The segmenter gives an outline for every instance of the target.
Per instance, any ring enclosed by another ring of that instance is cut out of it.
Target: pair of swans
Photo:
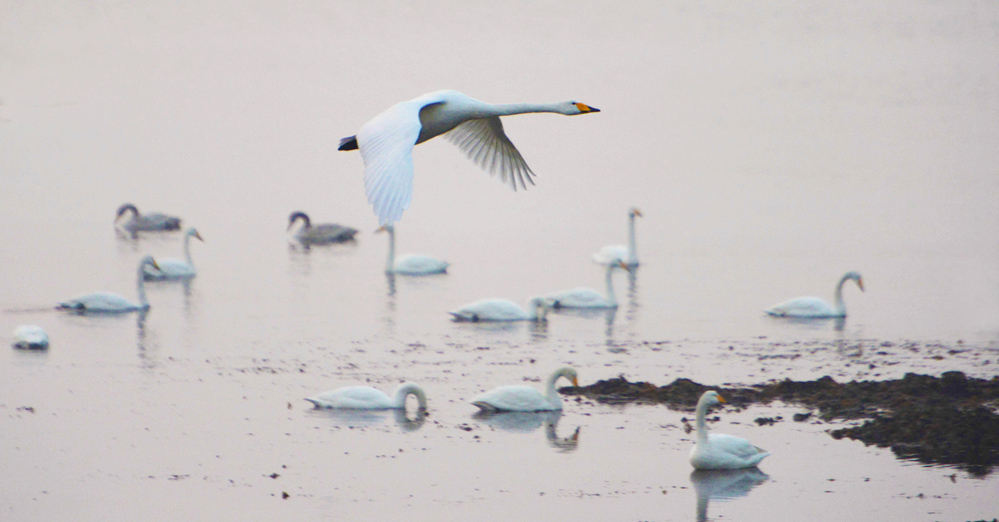
[[[472,160],[493,175],[499,174],[500,179],[516,190],[518,186],[526,189],[526,183],[533,184],[533,172],[505,133],[500,117],[528,113],[556,113],[570,116],[598,112],[599,110],[579,102],[494,104],[486,103],[452,90],[443,90],[429,93],[411,100],[395,104],[363,125],[355,136],[344,137],[337,148],[342,151],[359,150],[365,167],[365,191],[381,225],[388,225],[400,220],[403,212],[410,205],[413,183],[413,166],[412,151],[414,146],[443,134]]]
[[[320,245],[347,242],[353,240],[358,230],[332,223],[325,223],[313,225],[309,217],[305,212],[297,211],[290,214],[289,218],[288,231],[292,228],[299,219],[304,223],[294,234],[295,239],[304,245]]]
[[[181,226],[181,219],[179,218],[156,212],[145,214],[141,214],[134,204],[129,203],[125,203],[118,208],[116,214],[115,221],[122,229],[133,234],[142,231],[166,231],[179,230]],[[131,217],[123,222],[119,222],[126,213],[131,213]]]
[[[690,454],[689,462],[697,470],[741,469],[754,467],[771,453],[751,444],[745,439],[725,434],[708,433],[705,418],[709,407],[726,402],[724,398],[715,391],[711,390],[703,393],[699,399],[696,409],[696,425],[697,437],[695,445]]]
[[[861,291],[865,291],[861,275],[857,272],[852,271],[844,274],[837,284],[834,297],[835,301],[834,306],[817,297],[801,297],[785,301],[770,308],[765,311],[769,315],[777,317],[812,318],[842,318],[846,316],[846,311],[842,293],[844,284],[849,280],[854,281]]]
[[[153,257],[147,255],[141,259],[137,271],[137,285],[138,302],[133,302],[122,296],[111,292],[97,292],[78,296],[58,304],[56,308],[79,313],[125,313],[148,310],[150,306],[146,297],[144,282],[145,270],[148,266],[159,271],[159,266]]]
[[[159,281],[170,280],[190,279],[195,277],[197,273],[192,260],[190,249],[190,240],[194,238],[200,241],[204,241],[196,229],[192,227],[186,230],[184,236],[183,245],[184,259],[168,258],[158,260],[156,264],[158,268],[154,268],[150,265],[146,265],[143,269],[143,276],[145,280],[155,280]]]

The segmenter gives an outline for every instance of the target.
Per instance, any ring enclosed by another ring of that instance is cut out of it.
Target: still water
[[[831,439],[824,424],[790,423],[758,428],[752,419],[795,413],[780,406],[721,412],[716,428],[751,439],[775,453],[760,466],[764,476],[691,477],[681,411],[568,402],[562,418],[506,423],[473,418],[467,398],[496,385],[541,380],[556,366],[575,365],[583,383],[621,375],[662,385],[683,376],[708,384],[760,382],[778,377],[895,378],[909,371],[994,376],[999,358],[999,69],[999,8],[990,3],[764,2],[735,6],[722,2],[584,2],[442,3],[421,7],[402,2],[183,2],[163,4],[0,1],[0,337],[22,324],[40,324],[53,340],[47,354],[0,350],[0,454],[13,472],[0,480],[0,505],[5,519],[246,518],[371,519],[402,513],[415,520],[561,518],[646,520],[822,518],[832,512],[854,519],[974,519],[996,516],[995,480],[896,461],[888,451]],[[488,102],[579,100],[602,110],[587,116],[525,115],[505,119],[505,129],[538,176],[537,186],[515,193],[481,171],[443,139],[415,148],[415,197],[397,227],[397,251],[425,253],[451,262],[447,276],[386,278],[387,243],[365,198],[360,155],[336,151],[337,142],[391,104],[446,87]],[[621,307],[615,314],[553,314],[546,325],[469,326],[450,322],[447,311],[483,297],[527,298],[579,285],[603,290],[603,272],[589,257],[605,244],[625,243],[630,207],[643,210],[636,229],[641,268],[613,279]],[[124,203],[179,215],[206,239],[191,245],[199,276],[188,284],[149,283],[150,312],[140,317],[80,317],[52,312],[54,303],[80,293],[108,289],[135,298],[135,269],[142,255],[181,257],[180,233],[122,237],[113,232],[114,209]],[[367,382],[388,392],[403,379],[422,383],[430,396],[430,416],[418,424],[389,415],[346,417],[310,411],[300,398],[339,386]],[[863,273],[866,291],[846,287],[847,321],[793,322],[768,318],[762,310],[787,298],[810,294],[831,300],[835,282],[849,269]],[[287,216],[295,210],[362,230],[354,244],[305,249],[288,240]],[[876,357],[871,347],[908,342],[944,347],[939,358],[899,351]]]

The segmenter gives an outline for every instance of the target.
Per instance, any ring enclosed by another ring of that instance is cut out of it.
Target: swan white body
[[[147,214],[140,214],[137,208],[133,204],[127,203],[120,206],[116,213],[115,223],[118,223],[124,214],[131,212],[131,218],[121,223],[120,226],[125,230],[129,232],[134,233],[141,231],[166,231],[179,230],[181,225],[181,220],[179,218],[155,212]]]
[[[613,271],[618,268],[629,269],[622,260],[617,263],[609,263],[606,267],[606,295],[601,294],[595,290],[589,288],[581,287],[555,293],[545,296],[546,302],[553,308],[586,308],[593,309],[616,308],[618,304],[612,283]]]
[[[789,300],[776,305],[766,310],[767,314],[779,317],[817,318],[823,318],[846,317],[845,305],[842,295],[844,283],[848,280],[855,281],[860,290],[864,292],[863,280],[859,273],[851,271],[845,274],[837,284],[835,292],[835,306],[817,297],[802,297]]]
[[[190,251],[190,241],[192,237],[202,241],[203,239],[195,228],[188,228],[184,235],[183,246],[185,259],[181,259],[171,258],[161,259],[157,261],[158,270],[149,265],[144,267],[144,279],[149,280],[186,279],[195,277],[197,273],[193,263]]]
[[[546,112],[573,115],[600,111],[578,102],[498,104],[485,103],[453,90],[442,90],[429,93],[408,101],[397,103],[363,125],[356,135],[341,139],[339,150],[360,150],[365,167],[365,186],[368,199],[383,226],[399,220],[411,201],[413,178],[412,150],[414,146],[445,133],[473,161],[514,188],[526,188],[526,182],[533,184],[533,174],[520,153],[505,134],[500,117],[518,114]]]
[[[150,306],[146,297],[144,283],[144,270],[147,265],[157,269],[157,264],[152,256],[146,256],[140,261],[137,271],[137,291],[139,302],[135,303],[118,294],[107,292],[98,292],[79,296],[57,304],[57,308],[82,313],[125,313],[143,310],[147,310]]]
[[[510,300],[493,298],[479,300],[465,305],[454,311],[449,312],[455,321],[465,321],[469,322],[492,321],[496,322],[509,321],[544,321],[549,307],[543,298],[536,297],[529,300],[531,307],[530,312]]]
[[[429,256],[416,254],[408,254],[395,258],[395,238],[393,225],[384,225],[377,230],[377,232],[386,231],[389,236],[389,248],[386,266],[385,273],[405,275],[429,275],[446,273],[449,263]]]
[[[13,333],[14,341],[13,346],[20,349],[47,349],[49,346],[49,339],[46,332],[40,326],[34,325],[22,325],[15,328]]]
[[[569,380],[573,385],[578,387],[577,372],[573,369],[566,366],[557,370],[550,375],[545,386],[545,394],[530,386],[518,385],[501,386],[474,397],[470,402],[482,410],[487,411],[515,411],[526,412],[562,410],[561,400],[555,388],[555,384],[558,379],[563,377]]]
[[[726,402],[716,391],[706,391],[699,399],[696,411],[696,421],[697,439],[695,445],[690,454],[690,463],[697,470],[724,469],[737,469],[753,467],[770,454],[766,451],[753,445],[744,439],[729,435],[708,433],[705,418],[708,409],[713,405]]]
[[[600,251],[592,255],[594,261],[603,264],[612,264],[619,260],[624,262],[630,268],[637,267],[639,264],[637,253],[635,223],[635,217],[642,217],[640,210],[632,207],[629,211],[628,245],[610,245],[602,247]]]
[[[392,398],[381,391],[371,387],[363,386],[357,386],[345,387],[325,392],[314,397],[304,399],[314,404],[318,408],[343,409],[365,409],[369,410],[392,409],[405,409],[407,396],[411,394],[416,397],[419,405],[419,410],[427,410],[427,401],[425,393],[418,385],[410,383],[404,383],[397,388]]]
[[[359,230],[333,223],[312,224],[308,215],[303,212],[297,211],[290,214],[288,229],[292,228],[296,221],[303,220],[303,225],[294,235],[295,239],[305,245],[316,245],[347,242],[353,240]]]

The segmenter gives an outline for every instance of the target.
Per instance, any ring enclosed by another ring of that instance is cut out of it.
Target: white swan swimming
[[[855,281],[860,290],[864,291],[863,279],[859,273],[852,271],[846,273],[837,284],[835,292],[835,305],[831,305],[827,302],[817,297],[801,297],[782,302],[766,310],[766,313],[772,316],[783,317],[815,318],[846,317],[846,310],[842,295],[844,283],[848,280]]]
[[[577,373],[573,368],[563,367],[552,373],[546,382],[544,395],[533,387],[521,385],[514,385],[502,386],[483,393],[471,399],[472,404],[485,411],[519,411],[524,412],[562,410],[562,402],[555,388],[556,381],[563,377],[570,381],[574,386],[578,387]]]
[[[137,291],[139,302],[134,303],[117,294],[106,292],[99,292],[82,295],[57,304],[57,308],[80,313],[123,313],[146,310],[150,307],[146,297],[144,283],[144,270],[147,265],[157,269],[159,267],[153,257],[147,255],[140,261],[137,271]]]
[[[195,277],[197,273],[193,263],[190,251],[190,239],[193,237],[200,241],[204,241],[196,229],[192,227],[187,230],[184,235],[183,248],[185,259],[166,258],[157,261],[158,270],[149,265],[144,267],[144,279],[151,280],[188,279]]]
[[[753,445],[746,440],[732,435],[708,433],[705,418],[708,409],[714,405],[726,402],[723,397],[712,389],[703,393],[698,402],[696,410],[696,423],[697,437],[695,445],[690,454],[690,463],[696,469],[734,469],[747,468],[755,466],[770,453]]]
[[[179,230],[181,226],[181,222],[180,218],[175,217],[156,212],[147,214],[140,214],[136,206],[130,203],[125,203],[118,208],[116,214],[115,221],[116,225],[125,213],[132,212],[131,218],[121,223],[121,227],[128,232],[135,233],[141,231],[166,231]]]
[[[619,268],[630,271],[629,267],[622,261],[618,259],[617,263],[607,263],[606,268],[606,295],[601,294],[597,291],[590,288],[580,287],[551,294],[544,297],[547,303],[554,309],[565,308],[616,308],[618,304],[614,291],[612,281],[613,271]]]
[[[333,223],[317,224],[313,225],[308,215],[300,211],[295,211],[289,217],[288,231],[292,228],[297,220],[303,220],[303,226],[295,233],[294,237],[304,245],[317,245],[346,242],[352,240],[359,230]]]
[[[384,225],[375,232],[387,232],[389,237],[389,249],[385,272],[390,274],[411,275],[429,275],[446,273],[449,263],[425,255],[411,254],[407,254],[397,258],[395,256],[395,237],[393,225]]]
[[[47,333],[40,326],[34,325],[21,325],[16,327],[13,333],[14,340],[13,347],[21,349],[26,349],[43,350],[49,348],[49,339]]]
[[[453,320],[459,322],[474,322],[491,321],[495,322],[516,321],[545,321],[549,306],[547,302],[542,297],[534,297],[528,300],[530,307],[529,311],[511,301],[505,299],[491,298],[475,301],[467,304],[454,311],[447,312],[453,316]]]
[[[622,261],[630,268],[636,267],[640,264],[637,255],[635,223],[635,217],[642,217],[640,210],[632,207],[629,211],[628,240],[628,245],[609,245],[602,247],[600,251],[592,255],[594,261],[603,264],[613,263],[618,260]]]
[[[346,151],[359,149],[365,166],[365,186],[368,199],[383,226],[399,220],[410,203],[413,183],[412,148],[443,133],[473,161],[516,189],[518,184],[524,189],[534,174],[504,132],[500,117],[528,113],[557,113],[570,116],[600,111],[579,102],[495,104],[486,103],[452,90],[442,90],[429,93],[408,101],[397,103],[363,125],[356,135],[340,140],[339,150]]]
[[[395,391],[394,396],[390,397],[381,391],[367,386],[355,386],[345,387],[322,393],[314,397],[304,399],[314,404],[315,408],[376,410],[387,409],[405,409],[408,395],[414,395],[418,402],[418,409],[424,412],[427,408],[427,399],[424,391],[418,385],[411,383],[402,383]]]

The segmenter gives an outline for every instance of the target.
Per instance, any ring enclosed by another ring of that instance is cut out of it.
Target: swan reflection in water
[[[767,481],[770,477],[756,467],[742,469],[726,470],[695,470],[689,475],[697,497],[696,514],[698,522],[708,521],[707,514],[709,500],[719,500],[724,501],[748,495],[753,488]]]
[[[333,409],[317,408],[305,411],[309,415],[331,419],[333,425],[346,427],[357,428],[375,426],[384,424],[390,416],[403,432],[413,432],[418,430],[424,425],[427,415],[427,411],[417,409],[411,413],[404,409],[385,409],[375,410],[353,409]]]
[[[580,427],[576,428],[572,434],[566,437],[558,437],[556,428],[562,415],[561,409],[552,411],[526,412],[507,412],[479,411],[473,415],[473,419],[495,429],[516,433],[531,433],[544,425],[546,438],[550,446],[564,453],[576,450],[578,446]]]

